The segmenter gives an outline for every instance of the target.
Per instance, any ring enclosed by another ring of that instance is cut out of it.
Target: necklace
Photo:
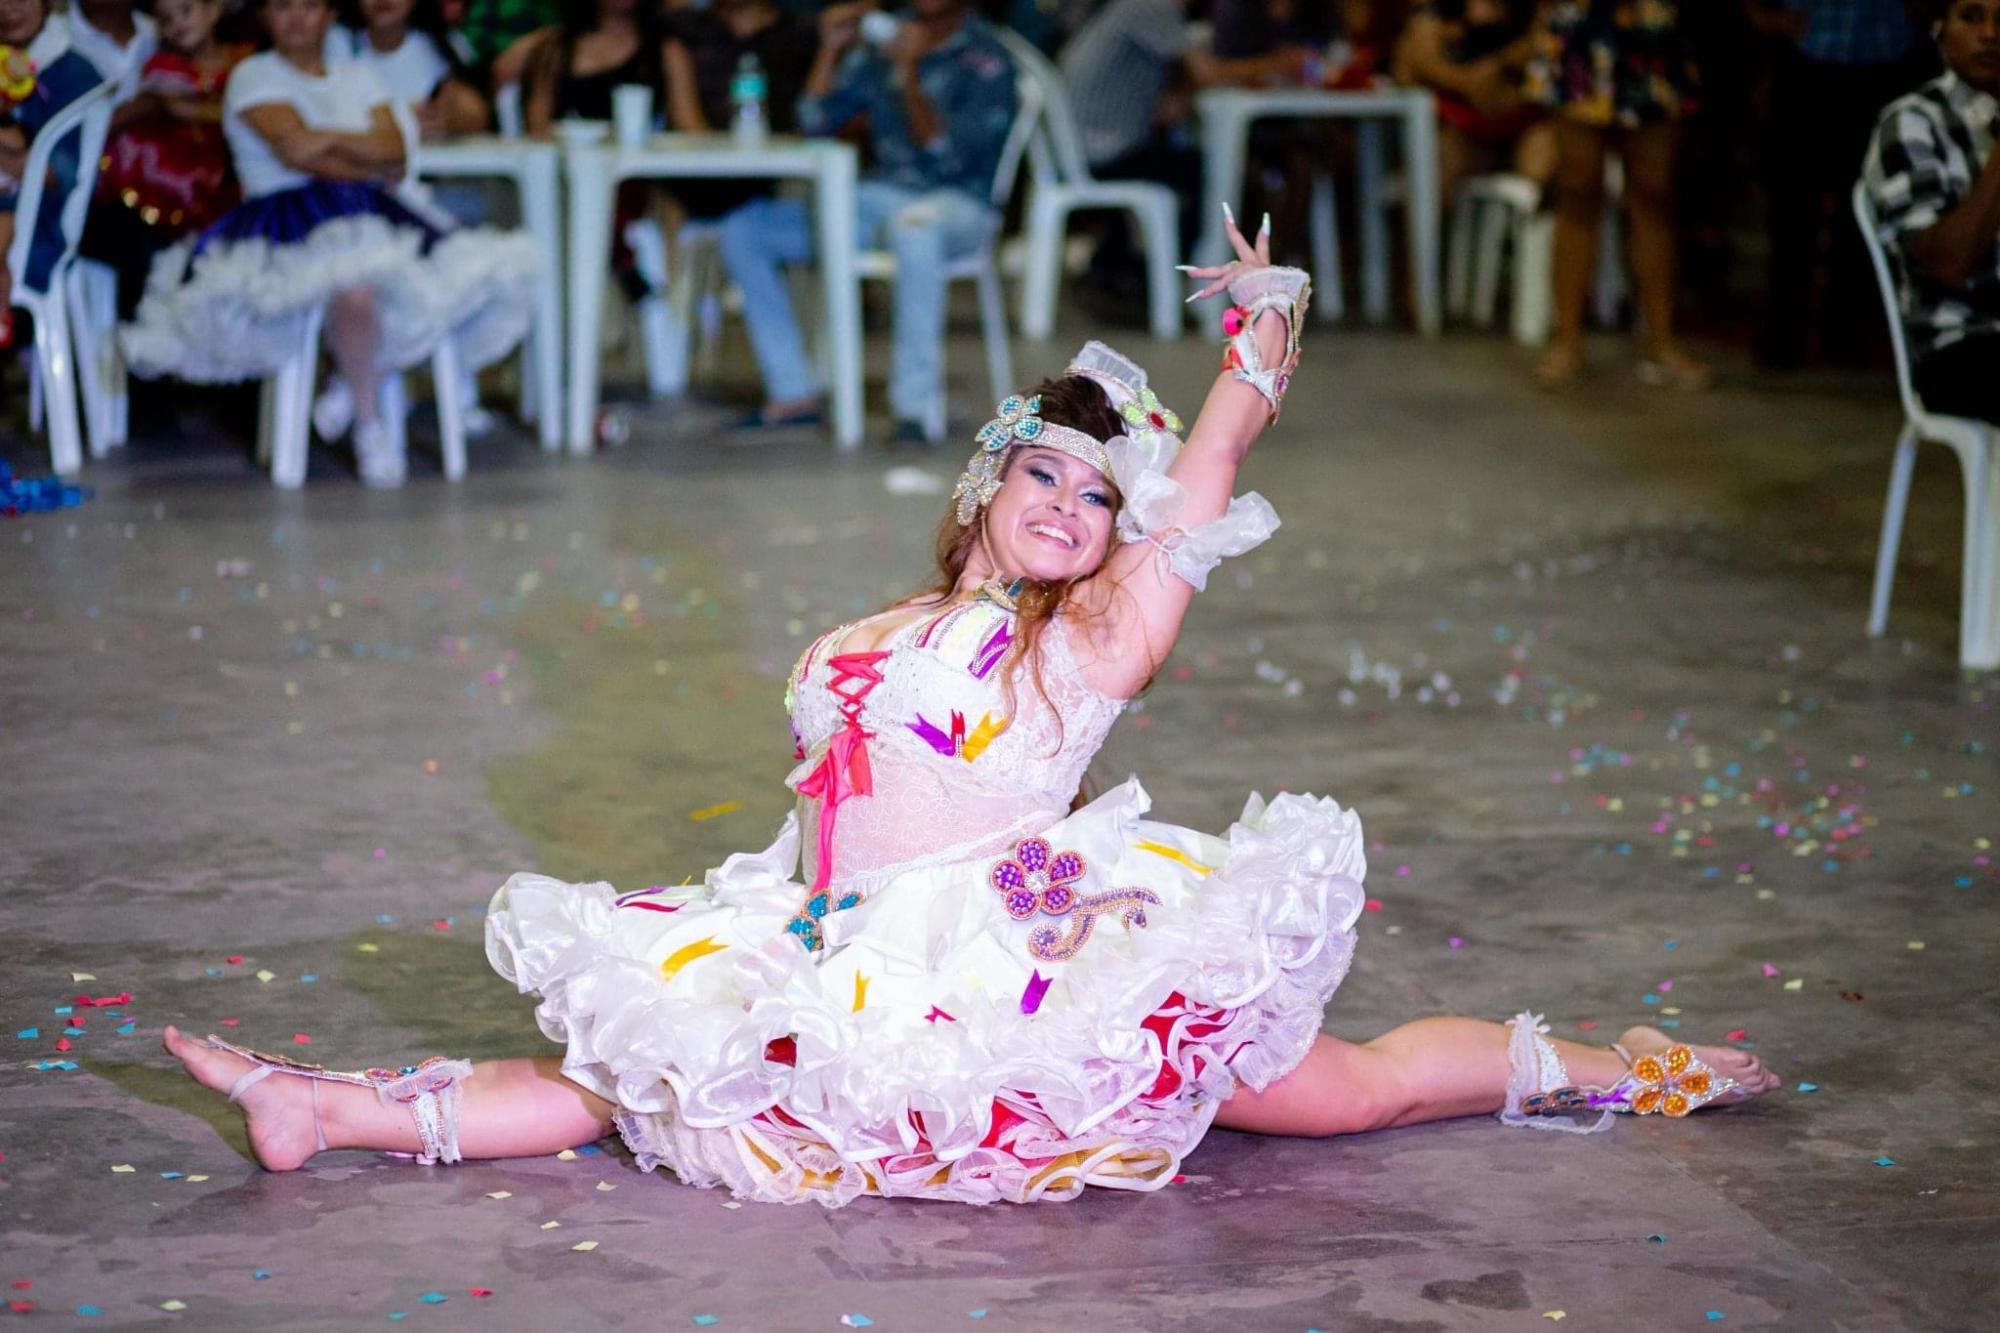
[[[1017,610],[1017,600],[1025,584],[1025,578],[1016,578],[1010,581],[996,577],[986,581],[978,590],[977,599],[988,601],[1010,612]]]

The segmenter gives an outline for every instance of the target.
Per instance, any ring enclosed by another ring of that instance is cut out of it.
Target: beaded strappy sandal
[[[328,1082],[372,1088],[384,1105],[404,1105],[410,1110],[422,1147],[417,1160],[424,1165],[460,1162],[458,1135],[459,1083],[473,1072],[470,1062],[437,1056],[398,1070],[374,1068],[363,1071],[333,1071],[317,1065],[241,1047],[211,1034],[205,1040],[205,1045],[249,1061],[253,1066],[237,1079],[226,1095],[235,1104],[249,1089],[271,1075],[280,1074],[308,1079],[312,1086],[315,1151],[328,1150],[320,1116],[319,1083]]]
[[[1628,1065],[1628,1073],[1609,1088],[1573,1083],[1555,1046],[1542,1035],[1549,1031],[1542,1015],[1524,1012],[1509,1022],[1510,1081],[1500,1119],[1511,1126],[1589,1134],[1608,1128],[1615,1114],[1660,1114],[1677,1119],[1728,1095],[1742,1086],[1734,1079],[1715,1070],[1683,1043],[1635,1058],[1620,1044],[1610,1046]],[[1576,1118],[1598,1112],[1596,1121],[1587,1124]]]

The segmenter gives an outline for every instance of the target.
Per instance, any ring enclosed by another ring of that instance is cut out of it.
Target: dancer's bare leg
[[[1503,1025],[1469,1018],[1439,1017],[1411,1022],[1367,1043],[1355,1044],[1322,1034],[1300,1067],[1262,1092],[1240,1089],[1221,1109],[1216,1123],[1224,1127],[1266,1134],[1323,1137],[1499,1111],[1503,1105],[1510,1072],[1508,1054],[1509,1030]],[[1551,1038],[1574,1083],[1610,1087],[1625,1073],[1625,1062],[1612,1050]],[[1731,1047],[1694,1046],[1696,1055],[1722,1074],[1737,1081],[1748,1096],[1770,1091],[1778,1082],[1753,1054]],[[1635,1055],[1669,1047],[1674,1042],[1658,1029],[1636,1026],[1619,1039]]]
[[[458,1143],[465,1159],[543,1155],[593,1142],[609,1132],[614,1105],[563,1077],[556,1057],[479,1062],[461,1088]],[[240,1101],[253,1151],[262,1165],[273,1170],[291,1170],[304,1163],[315,1153],[313,1083],[302,1078],[274,1074],[253,1085]],[[330,1147],[416,1153],[423,1148],[407,1107],[384,1105],[370,1088],[322,1081],[318,1087],[320,1127]],[[164,1045],[203,1086],[226,1093],[252,1065],[245,1059],[210,1047],[170,1026],[164,1033]]]
[[[1679,346],[1674,331],[1676,284],[1675,174],[1680,137],[1677,123],[1665,122],[1627,131],[1622,150],[1626,183],[1626,204],[1631,226],[1629,261],[1646,355],[1684,387],[1703,387],[1711,372]]]
[[[1553,334],[1535,373],[1541,383],[1555,388],[1574,381],[1582,369],[1585,313],[1597,261],[1598,238],[1605,201],[1604,180],[1607,132],[1559,115],[1552,120],[1556,159],[1553,180],[1556,224],[1553,263]]]

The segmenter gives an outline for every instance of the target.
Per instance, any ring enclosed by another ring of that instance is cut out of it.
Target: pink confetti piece
[[[1747,1040],[1747,1030],[1738,1028],[1725,1034],[1725,1040],[1735,1042]]]
[[[1465,941],[1459,937],[1451,937],[1448,941],[1448,947],[1453,950],[1459,950],[1464,947]]]
[[[1763,975],[1768,978],[1775,978],[1781,975],[1780,971],[1776,966],[1766,961],[1762,966]]]

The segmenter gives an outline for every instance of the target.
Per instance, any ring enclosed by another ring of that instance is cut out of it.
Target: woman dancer
[[[1534,1014],[1506,1026],[1460,1018],[1425,1018],[1360,1046],[1320,1034],[1323,1007],[1351,961],[1364,867],[1359,821],[1328,799],[1255,797],[1225,839],[1143,819],[1148,800],[1135,780],[1066,814],[1109,725],[1168,657],[1193,596],[1220,558],[1254,548],[1277,524],[1261,496],[1230,497],[1240,461],[1276,412],[1295,366],[1306,275],[1268,266],[1268,229],[1251,245],[1230,225],[1237,262],[1197,273],[1232,295],[1230,351],[1185,446],[1139,367],[1093,342],[1060,378],[1002,403],[960,481],[941,533],[939,586],[822,638],[793,669],[789,704],[802,762],[790,778],[800,806],[768,851],[731,857],[698,887],[629,893],[518,874],[498,893],[488,920],[488,956],[520,988],[540,991],[543,1031],[568,1043],[567,1056],[338,1075],[166,1030],[166,1045],[198,1080],[239,1100],[260,1162],[287,1170],[326,1146],[392,1149],[436,1160],[548,1153],[618,1129],[642,1165],[767,1201],[842,1204],[863,1193],[992,1202],[1074,1197],[1087,1184],[1144,1190],[1163,1186],[1212,1124],[1280,1135],[1329,1135],[1495,1111],[1514,1124],[1600,1129],[1617,1110],[1677,1114],[1773,1086],[1754,1056],[1729,1048],[1675,1046],[1653,1028],[1632,1029],[1618,1051],[1544,1039]]]
[[[262,378],[293,356],[311,310],[325,308],[326,334],[340,377],[351,390],[356,455],[362,482],[375,488],[400,486],[407,470],[401,446],[379,416],[376,389],[381,373],[399,371],[429,356],[443,337],[455,338],[462,364],[475,369],[502,356],[526,333],[532,279],[542,258],[525,235],[482,229],[451,230],[448,220],[397,192],[409,151],[388,95],[364,62],[327,64],[323,53],[334,16],[327,0],[264,0],[273,49],[243,61],[229,77],[222,124],[246,200],[201,233],[159,255],[135,319],[122,332],[127,361],[137,373],[212,382]]]

